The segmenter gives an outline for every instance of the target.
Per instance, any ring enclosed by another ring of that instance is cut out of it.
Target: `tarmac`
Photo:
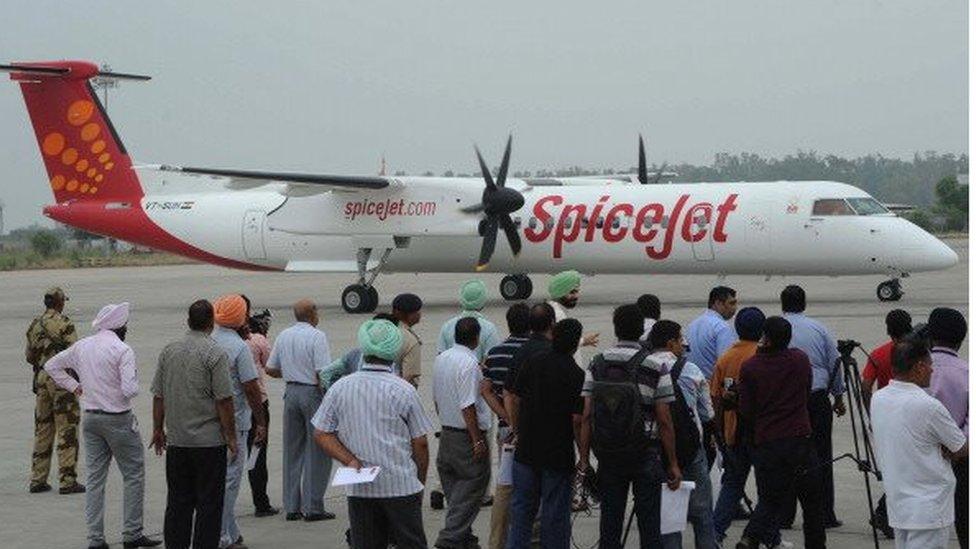
[[[369,315],[349,316],[337,305],[341,290],[353,280],[351,275],[250,273],[203,265],[10,272],[0,274],[0,362],[7,374],[0,378],[0,416],[6,418],[0,437],[0,544],[7,548],[85,548],[84,495],[58,496],[56,478],[50,480],[56,491],[35,495],[27,494],[33,431],[29,367],[24,360],[24,335],[30,320],[41,312],[43,290],[59,284],[70,297],[66,310],[84,336],[95,313],[104,303],[126,301],[133,303],[127,339],[136,352],[142,393],[133,401],[146,444],[151,434],[151,399],[148,392],[160,348],[185,332],[186,307],[197,298],[215,298],[226,293],[245,293],[258,311],[266,307],[274,312],[271,337],[292,323],[290,304],[302,297],[316,298],[334,356],[354,346],[356,328]],[[722,282],[737,289],[740,305],[757,305],[770,315],[779,312],[778,293],[787,283],[799,283],[807,289],[810,315],[823,321],[838,339],[860,340],[868,351],[885,340],[883,316],[894,307],[906,308],[918,323],[936,306],[956,307],[968,316],[968,239],[947,241],[960,256],[960,263],[946,271],[918,274],[904,281],[905,297],[896,304],[877,302],[874,289],[882,277],[794,278],[729,277]],[[601,347],[613,343],[611,311],[616,305],[634,301],[640,293],[656,293],[662,300],[663,317],[686,324],[703,310],[708,291],[717,281],[716,276],[599,276],[584,278],[580,303],[575,313],[587,332],[601,333]],[[284,517],[254,518],[249,488],[245,480],[236,509],[244,539],[249,547],[343,547],[348,523],[343,491],[328,489],[326,507],[338,515],[337,520],[315,523],[285,522]],[[440,325],[457,311],[456,293],[461,282],[475,275],[381,275],[377,282],[383,311],[397,292],[411,291],[425,299],[424,317],[417,329],[424,345],[421,391],[428,412],[434,417],[429,378]],[[837,514],[845,525],[828,532],[828,545],[853,548],[873,547],[863,478],[852,461],[843,459],[834,466]],[[146,451],[145,533],[161,538],[166,496],[164,459]],[[269,381],[272,414],[269,459],[269,493],[275,506],[281,505],[281,403],[283,384],[278,380]],[[113,466],[107,486],[106,537],[113,546],[121,547],[121,478]],[[574,546],[588,549],[598,542],[598,512],[574,516]],[[852,452],[851,423],[847,415],[834,422],[834,454]],[[497,294],[498,274],[481,277],[496,291],[485,312],[505,332],[504,315],[507,305]],[[424,520],[430,544],[444,521],[444,512],[431,510],[425,501]],[[475,534],[487,545],[489,510],[485,508],[475,524]],[[438,485],[435,465],[437,439],[432,439],[428,488]],[[783,532],[784,539],[803,546],[799,517],[795,528]],[[733,546],[745,523],[735,522],[725,545]],[[548,277],[535,275],[536,298],[542,298]],[[684,539],[684,547],[694,547],[690,525]],[[636,526],[626,546],[638,547]],[[79,480],[84,480],[84,455],[79,456]],[[882,492],[876,482],[871,482],[875,499]],[[862,366],[864,355],[856,350],[855,357]],[[893,542],[882,540],[881,547],[893,547]],[[585,361],[594,353],[586,348]],[[754,485],[748,491],[755,500]]]

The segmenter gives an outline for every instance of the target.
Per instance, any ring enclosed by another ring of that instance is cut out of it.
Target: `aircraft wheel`
[[[521,283],[519,275],[507,275],[502,280],[499,287],[501,296],[508,301],[512,301],[521,299],[522,289],[523,284]]]
[[[520,289],[519,290],[519,295],[518,299],[528,299],[532,295],[533,289],[533,285],[531,280],[528,275],[521,274],[523,275],[518,275]]]
[[[342,294],[341,303],[344,310],[348,313],[353,314],[369,312],[369,306],[371,303],[369,288],[362,285],[354,284],[345,288]],[[375,304],[372,306],[375,308]]]
[[[898,301],[903,296],[903,292],[901,289],[899,281],[895,280],[889,280],[878,285],[876,293],[879,300],[883,302],[887,302]]]
[[[364,312],[374,312],[378,306],[379,300],[378,292],[374,286],[370,286],[367,291],[369,300],[367,304],[367,308]]]

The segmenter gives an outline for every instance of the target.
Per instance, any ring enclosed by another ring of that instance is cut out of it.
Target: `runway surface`
[[[0,273],[0,360],[5,374],[0,378],[0,414],[5,418],[0,434],[0,542],[5,547],[73,548],[85,546],[84,495],[62,496],[55,492],[36,495],[27,494],[32,438],[33,396],[30,391],[30,368],[24,360],[24,334],[31,319],[42,311],[42,292],[52,285],[62,286],[70,297],[66,310],[82,335],[89,333],[90,320],[104,303],[126,301],[133,303],[127,339],[136,352],[142,393],[134,400],[143,440],[151,436],[151,398],[148,393],[158,353],[165,344],[184,333],[186,308],[192,301],[236,292],[248,295],[256,309],[269,308],[275,313],[271,337],[292,323],[290,305],[299,298],[310,297],[321,303],[322,328],[327,332],[334,356],[353,346],[356,330],[367,315],[349,316],[338,305],[339,293],[353,280],[350,275],[257,274],[201,265],[183,266]],[[915,275],[903,282],[907,295],[897,304],[878,303],[874,290],[881,277],[793,278],[728,277],[723,283],[738,289],[740,305],[756,305],[770,315],[778,312],[778,294],[786,283],[799,283],[807,289],[810,315],[824,321],[838,339],[857,339],[869,350],[885,340],[883,317],[893,307],[905,308],[920,322],[936,306],[957,307],[968,316],[968,239],[947,241],[960,256],[960,263],[948,271]],[[580,304],[575,313],[587,332],[600,332],[602,346],[613,343],[611,311],[615,305],[634,301],[640,293],[655,293],[662,299],[663,316],[685,325],[704,308],[708,291],[718,280],[713,276],[600,276],[584,279]],[[424,345],[421,391],[429,413],[434,417],[429,377],[441,323],[457,311],[457,290],[461,282],[475,275],[381,275],[377,283],[383,311],[396,293],[410,290],[425,299],[424,317],[417,329]],[[330,488],[326,508],[339,516],[335,521],[306,524],[284,521],[283,516],[254,519],[249,487],[242,487],[237,507],[242,533],[249,547],[342,547],[347,526],[344,493]],[[835,465],[837,513],[845,526],[828,532],[829,545],[856,548],[873,546],[862,478],[849,460]],[[163,459],[146,451],[145,533],[161,537],[166,493]],[[281,381],[269,382],[272,414],[269,491],[274,506],[281,504]],[[121,478],[113,467],[107,490],[106,537],[111,544],[121,546]],[[573,541],[580,547],[592,547],[598,539],[598,516],[576,516]],[[500,276],[483,276],[495,295],[485,312],[504,331],[505,302],[496,294]],[[847,417],[834,421],[834,455],[852,451],[850,424]],[[430,544],[443,524],[444,513],[425,506],[424,519]],[[486,545],[489,510],[482,510],[474,531]],[[438,484],[434,461],[437,444],[433,439],[428,487]],[[548,277],[534,276],[535,298],[543,297]],[[784,538],[802,546],[802,532],[797,528],[784,532]],[[735,522],[727,541],[737,540],[745,523]],[[79,480],[84,480],[84,455],[79,458]],[[685,536],[685,547],[693,546],[690,526]],[[627,546],[637,547],[636,527]],[[859,351],[854,355],[862,364],[864,356]],[[594,352],[586,349],[584,360]]]

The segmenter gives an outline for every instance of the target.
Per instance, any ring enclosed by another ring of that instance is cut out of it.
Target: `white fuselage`
[[[717,183],[642,185],[617,184],[535,185],[514,179],[508,185],[523,192],[526,204],[513,215],[523,241],[523,252],[514,259],[502,234],[488,271],[512,273],[554,272],[569,268],[589,273],[625,273],[807,275],[897,274],[946,268],[959,260],[945,244],[911,223],[890,214],[813,216],[813,201],[820,199],[869,197],[854,186],[831,182]],[[204,178],[140,169],[138,174],[146,194],[141,203],[152,222],[179,239],[211,254],[255,266],[290,271],[355,272],[357,251],[372,248],[371,267],[384,249],[393,248],[384,272],[472,272],[481,244],[477,226],[484,215],[461,212],[462,207],[480,202],[483,183],[476,179],[399,178],[397,184],[381,190],[331,191],[303,196],[284,196],[283,185],[272,184],[249,190],[229,190]]]

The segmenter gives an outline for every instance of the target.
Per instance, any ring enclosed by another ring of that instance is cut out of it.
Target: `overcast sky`
[[[622,167],[636,165],[636,134],[642,131],[649,142],[649,161],[708,163],[717,151],[781,155],[803,149],[851,156],[872,153],[903,157],[925,150],[960,153],[968,149],[967,2],[960,0],[879,0],[628,2],[309,1],[286,7],[287,2],[147,2],[5,0],[6,23],[0,35],[0,61],[76,58],[110,63],[115,70],[153,75],[151,83],[126,83],[110,96],[110,114],[135,161],[339,173],[375,173],[384,153],[391,171],[472,171],[476,165],[471,145],[477,141],[495,165],[508,132],[515,132],[513,170],[569,166]],[[18,87],[0,82],[0,199],[6,203],[7,229],[41,220],[40,207],[53,200]]]

